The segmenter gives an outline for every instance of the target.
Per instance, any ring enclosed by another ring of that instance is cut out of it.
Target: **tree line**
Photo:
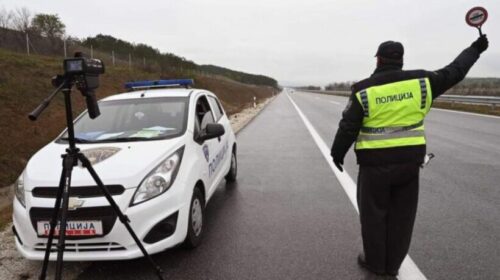
[[[0,11],[0,28],[12,29],[26,33],[30,33],[50,38],[62,38],[65,34],[65,24],[62,22],[57,14],[45,14],[41,13],[33,15],[27,8],[19,8],[12,11],[7,11],[4,7]]]
[[[465,78],[464,80],[455,86],[455,88],[459,89],[464,88],[493,88],[500,89],[500,78]]]
[[[307,85],[309,86],[303,86],[295,87],[295,89],[302,90],[321,90],[321,87],[319,86]]]
[[[112,51],[123,53],[132,53],[134,56],[156,61],[162,69],[167,69],[173,67],[179,69],[201,71],[201,72],[216,75],[221,75],[236,81],[249,84],[262,85],[277,87],[278,83],[275,79],[262,75],[250,74],[221,67],[212,65],[199,65],[194,62],[170,53],[162,53],[157,49],[142,43],[136,44],[116,38],[112,36],[100,34],[93,37],[89,37],[82,40],[82,45],[88,47],[92,47],[108,53]]]
[[[449,90],[448,90],[447,94],[470,95],[479,95],[496,96],[500,96],[500,78],[466,78],[462,81]],[[351,91],[351,86],[356,82],[352,81],[345,82],[334,82],[329,84],[325,86],[325,90],[336,91]]]
[[[246,73],[212,65],[199,65],[194,62],[187,59],[168,52],[162,52],[158,49],[142,43],[135,44],[109,35],[98,34],[97,36],[80,39],[75,37],[67,36],[65,30],[66,27],[57,14],[45,14],[43,13],[33,14],[26,8],[19,8],[13,11],[8,11],[4,8],[0,10],[0,28],[16,30],[23,33],[35,35],[51,39],[57,39],[64,40],[72,45],[79,45],[102,52],[109,53],[113,52],[122,59],[129,59],[122,56],[130,55],[132,57],[154,62],[160,67],[160,71],[178,70],[189,73],[196,72],[201,72],[207,74],[224,76],[228,78],[242,83],[269,86],[277,88],[279,83],[273,78],[262,75],[258,75]]]
[[[331,83],[325,86],[325,90],[336,91],[351,91],[351,86],[356,82],[347,81],[349,82],[337,82]]]

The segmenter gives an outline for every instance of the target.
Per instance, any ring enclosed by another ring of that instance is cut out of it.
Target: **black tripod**
[[[86,168],[108,201],[121,222],[125,226],[139,248],[154,268],[157,274],[159,279],[163,280],[163,271],[153,260],[147,252],[130,225],[130,220],[123,214],[107,189],[93,168],[90,162],[82,152],[76,147],[75,142],[72,110],[71,97],[71,89],[73,86],[73,80],[69,78],[65,78],[55,91],[40,104],[28,117],[32,120],[36,120],[37,118],[49,104],[60,90],[64,93],[69,148],[66,149],[66,153],[62,155],[63,161],[63,167],[53,213],[50,222],[50,229],[48,237],[42,269],[39,279],[45,279],[47,271],[49,258],[51,251],[56,226],[58,221],[60,226],[57,247],[57,258],[55,279],[59,280],[62,276],[63,256],[65,248],[65,239],[66,225],[68,214],[68,206],[70,194],[71,179],[73,167],[80,162],[84,168]]]

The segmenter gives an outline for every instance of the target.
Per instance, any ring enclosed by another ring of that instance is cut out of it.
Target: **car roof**
[[[142,98],[147,98],[170,97],[189,97],[191,94],[200,92],[209,93],[208,91],[200,89],[186,88],[161,88],[157,89],[146,89],[127,92],[116,94],[105,98],[100,101],[107,101],[122,100]]]

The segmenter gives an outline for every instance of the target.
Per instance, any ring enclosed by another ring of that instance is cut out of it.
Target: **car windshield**
[[[188,97],[164,97],[160,98],[148,98],[108,101],[99,102],[101,114],[97,119],[91,119],[87,112],[76,120],[74,125],[76,142],[81,143],[112,142],[120,142],[150,140],[154,140],[178,137],[184,133],[186,128],[187,116]],[[61,136],[60,140],[67,140],[68,135],[67,131]]]

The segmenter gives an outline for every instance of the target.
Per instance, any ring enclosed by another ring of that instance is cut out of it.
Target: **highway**
[[[419,207],[410,254],[417,265],[428,279],[500,279],[500,272],[498,268],[500,261],[500,244],[497,240],[500,236],[500,187],[500,118],[436,109],[432,109],[425,122],[428,145],[427,150],[437,155],[421,173]],[[291,96],[314,126],[323,139],[330,147],[341,114],[348,98],[307,93],[296,93]],[[351,149],[346,158],[347,171],[355,181],[357,176],[357,167],[354,153]]]
[[[239,176],[236,185],[221,185],[207,207],[203,245],[192,251],[176,248],[153,256],[162,267],[168,279],[375,279],[357,266],[356,256],[362,250],[358,215],[347,194],[327,161],[321,145],[330,147],[347,98],[310,93],[296,92],[291,94],[282,93],[252,122],[238,134],[239,156]],[[421,173],[419,207],[410,254],[416,266],[409,269],[407,262],[399,279],[500,279],[500,246],[498,240],[500,236],[500,183],[500,118],[453,112],[433,109],[426,120],[428,150],[437,156]],[[81,273],[78,279],[156,279],[145,259],[118,262],[96,262]],[[352,149],[346,157],[346,172],[356,181],[357,167]],[[308,120],[310,127],[306,126],[304,119]]]

